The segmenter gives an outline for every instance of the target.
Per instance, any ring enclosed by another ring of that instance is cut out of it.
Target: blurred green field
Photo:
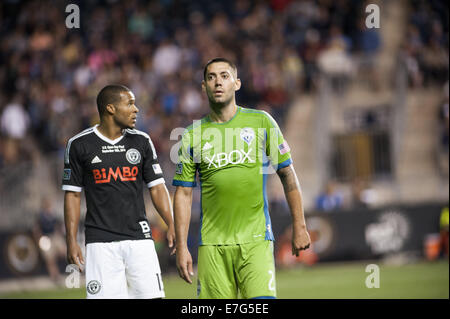
[[[423,262],[399,266],[378,264],[380,268],[380,288],[367,288],[365,285],[366,277],[370,274],[365,272],[366,266],[371,262],[361,263],[339,263],[321,264],[310,267],[303,266],[292,269],[278,269],[276,278],[277,282],[278,298],[289,299],[345,299],[349,298],[356,299],[376,299],[380,298],[409,299],[421,298],[428,299],[449,299],[449,266],[448,261],[438,261],[436,262]],[[85,289],[57,289],[55,290],[12,293],[0,295],[0,298],[29,299],[56,299],[67,298],[72,299],[85,298]],[[164,280],[166,298],[177,299],[196,298],[196,284],[189,285],[185,283],[176,275],[165,275]]]

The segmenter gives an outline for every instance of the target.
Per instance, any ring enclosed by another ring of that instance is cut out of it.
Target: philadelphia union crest
[[[136,164],[140,163],[141,158],[141,154],[136,149],[132,148],[126,152],[126,158],[130,164]]]
[[[87,292],[92,295],[95,294],[96,294],[100,291],[101,287],[101,285],[99,281],[95,280],[91,280],[87,285]]]

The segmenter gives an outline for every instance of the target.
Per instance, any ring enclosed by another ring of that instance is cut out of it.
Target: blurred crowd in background
[[[80,3],[82,28],[69,30],[65,26],[64,3],[43,1],[5,2],[0,5],[1,26],[0,109],[1,120],[0,167],[6,167],[29,158],[30,146],[20,142],[32,135],[41,152],[63,152],[67,139],[98,121],[95,98],[99,90],[108,83],[122,83],[134,91],[140,111],[138,129],[150,132],[159,154],[168,154],[171,145],[167,141],[172,128],[185,126],[200,118],[208,111],[205,99],[200,89],[203,67],[208,60],[217,56],[224,56],[236,62],[243,85],[238,94],[238,103],[248,107],[269,110],[281,124],[292,97],[305,91],[314,90],[320,58],[324,68],[332,68],[336,59],[350,62],[350,55],[362,53],[368,56],[375,54],[380,44],[377,32],[360,27],[364,18],[359,16],[361,1],[295,1],[283,0],[261,1],[192,1],[174,0],[145,2],[135,1],[92,1]],[[437,45],[444,46],[440,38]]]
[[[184,127],[208,113],[207,101],[200,88],[205,63],[212,58],[222,56],[235,61],[243,84],[237,98],[238,103],[246,107],[268,110],[282,126],[286,112],[295,96],[316,91],[318,73],[346,74],[356,67],[354,61],[357,57],[368,71],[373,64],[373,60],[383,45],[377,30],[366,28],[364,7],[368,2],[356,0],[332,0],[208,1],[166,0],[149,2],[136,0],[124,1],[99,1],[79,2],[81,29],[68,29],[65,25],[65,1],[3,1],[0,5],[0,61],[0,169],[6,170],[20,162],[33,160],[35,152],[45,154],[58,153],[61,159],[67,140],[78,132],[97,123],[98,119],[95,97],[101,88],[110,82],[127,85],[135,93],[140,111],[137,128],[150,133],[161,161],[169,161],[169,151],[174,142],[168,142],[171,131],[177,127]],[[443,85],[448,79],[448,11],[444,1],[411,1],[408,27],[400,57],[406,61],[409,83],[412,88],[436,84]],[[441,121],[444,128],[442,138],[443,148],[448,150],[448,94],[447,103],[443,102]],[[329,207],[330,203],[319,195],[317,207]],[[340,199],[332,199],[332,205],[340,204]],[[376,80],[371,84],[377,88]]]
[[[442,85],[448,81],[449,54],[448,49],[449,38],[448,29],[448,7],[445,2],[435,1],[411,1],[411,11],[409,19],[405,38],[402,44],[403,58],[406,62],[411,87],[418,87],[435,84]]]

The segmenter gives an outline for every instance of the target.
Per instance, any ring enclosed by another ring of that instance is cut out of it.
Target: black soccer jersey
[[[85,221],[85,243],[102,242],[108,242],[120,240],[151,239],[151,232],[146,215],[143,194],[144,182],[149,188],[164,182],[162,171],[158,162],[156,152],[150,137],[146,133],[136,130],[127,129],[122,136],[114,140],[110,140],[99,132],[96,125],[72,137],[67,144],[64,160],[64,166],[62,190],[80,192],[85,189],[87,211]]]

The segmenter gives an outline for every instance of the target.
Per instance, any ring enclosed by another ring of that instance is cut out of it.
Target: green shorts
[[[276,297],[275,270],[273,248],[273,242],[265,240],[252,243],[236,245],[214,245],[200,246],[198,252],[198,283],[197,294],[200,299],[237,299],[239,291],[242,298],[269,297]]]

